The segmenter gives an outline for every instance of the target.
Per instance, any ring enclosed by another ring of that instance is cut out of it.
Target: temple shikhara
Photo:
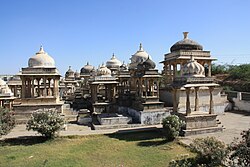
[[[210,51],[203,50],[203,46],[188,37],[188,32],[183,32],[184,38],[170,47],[170,53],[163,54],[163,70],[158,70],[154,61],[154,55],[149,55],[144,48],[142,44],[139,44],[139,48],[135,53],[128,57],[128,64],[118,59],[118,56],[113,53],[111,58],[97,67],[95,67],[87,60],[81,69],[75,70],[70,66],[63,76],[57,70],[54,59],[44,51],[42,45],[36,54],[28,60],[28,67],[24,67],[6,83],[0,79],[0,98],[1,106],[12,108],[15,111],[18,124],[26,122],[32,112],[40,109],[45,110],[55,110],[69,120],[74,121],[81,125],[89,125],[94,129],[122,128],[159,124],[161,123],[162,119],[172,114],[176,114],[186,122],[184,130],[185,135],[189,135],[210,132],[220,131],[223,129],[217,126],[216,119],[218,114],[223,114],[227,103],[226,96],[222,93],[222,88],[216,83],[211,75],[211,63],[216,59],[211,56]]]

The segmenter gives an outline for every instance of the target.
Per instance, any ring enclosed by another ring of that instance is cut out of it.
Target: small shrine
[[[191,56],[191,59],[183,66],[182,71],[182,76],[174,78],[172,85],[173,91],[173,109],[174,113],[180,117],[186,123],[185,125],[184,134],[187,135],[220,131],[223,129],[217,125],[216,118],[217,116],[214,111],[214,88],[219,86],[218,84],[214,83],[214,79],[211,77],[205,77],[205,71],[203,66],[195,60],[193,56]],[[209,96],[205,99],[209,102],[208,111],[205,111],[200,108],[200,101],[199,94],[203,92],[199,92],[204,87],[209,89]],[[180,94],[181,89],[185,91],[185,96],[186,106],[184,111],[179,108]],[[192,101],[189,99],[193,98]],[[194,102],[194,104],[191,103]]]

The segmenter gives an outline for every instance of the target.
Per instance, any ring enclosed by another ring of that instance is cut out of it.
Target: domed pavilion
[[[165,54],[164,57],[164,61],[160,62],[164,64],[164,65],[165,84],[168,84],[172,82],[176,76],[180,76],[182,75],[182,71],[183,65],[187,63],[190,59],[190,56],[193,56],[196,61],[203,66],[207,68],[205,75],[209,77],[211,77],[211,62],[217,59],[211,57],[210,52],[211,51],[205,51],[203,50],[203,46],[201,45],[197,42],[193,40],[188,38],[188,32],[183,32],[184,38],[181,40],[175,43],[170,49],[170,53]]]
[[[55,109],[59,112],[62,112],[62,107],[63,103],[59,99],[59,83],[60,75],[55,65],[55,61],[49,54],[45,52],[42,46],[41,46],[39,51],[33,56],[28,60],[28,67],[22,68],[19,75],[22,81],[21,98],[20,100],[15,100],[16,104],[13,106],[16,113],[21,112],[32,112],[38,109]]]

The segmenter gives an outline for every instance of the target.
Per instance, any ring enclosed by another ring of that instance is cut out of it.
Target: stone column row
[[[58,87],[59,82],[59,78],[53,77],[54,84],[53,86],[53,90],[52,92],[51,83],[51,78],[45,76],[41,77],[38,78],[38,77],[33,76],[29,78],[25,77],[22,77],[22,98],[33,98],[36,96],[36,92],[38,97],[40,97],[52,96],[52,95],[57,98],[57,97],[59,97],[58,91],[59,93],[59,85]],[[35,79],[37,82],[37,93],[35,90],[36,89],[35,84]],[[41,79],[43,79],[43,83],[41,85],[40,83]],[[43,86],[43,91],[41,91],[41,86]],[[48,84],[47,82],[48,80]]]
[[[186,115],[190,115],[191,113],[190,96],[190,90],[191,88],[189,87],[187,88],[186,89]],[[213,93],[214,87],[209,87],[210,100],[209,103],[209,114],[214,114],[214,110]],[[198,111],[199,109],[199,94],[198,96],[199,87],[195,87],[195,107],[194,111]],[[177,110],[176,101],[176,92],[174,92],[174,110]]]

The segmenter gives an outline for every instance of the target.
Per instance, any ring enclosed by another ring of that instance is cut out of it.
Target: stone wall
[[[122,113],[124,113],[130,115],[132,117],[134,124],[135,122],[140,123],[144,125],[148,125],[159,124],[162,122],[162,119],[170,115],[170,111],[168,109],[164,108],[159,109],[155,110],[139,111],[131,108],[125,107],[119,107],[118,111]]]

